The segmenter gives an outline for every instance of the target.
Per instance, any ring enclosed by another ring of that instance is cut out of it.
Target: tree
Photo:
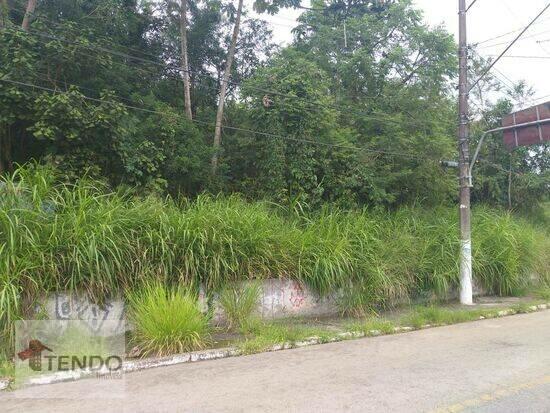
[[[221,148],[221,133],[226,93],[227,91],[235,50],[239,33],[241,16],[243,7],[243,1],[239,0],[234,23],[233,31],[227,57],[224,75],[221,81],[218,107],[216,117],[213,147],[213,152],[211,161],[212,169],[212,176],[216,175],[218,164],[219,152]],[[300,5],[300,0],[273,0],[272,3],[261,0],[254,3],[254,7],[257,11],[262,12],[266,11],[272,14],[276,13],[281,7],[296,7]]]
[[[365,206],[395,208],[407,203],[439,204],[454,200],[455,174],[440,167],[439,160],[454,158],[456,113],[452,83],[457,69],[454,40],[443,29],[424,25],[421,14],[409,0],[314,1],[300,16],[292,45],[280,48],[274,45],[269,28],[263,21],[247,17],[247,9],[228,0],[164,0],[160,3],[129,0],[42,1],[30,6],[25,25],[33,27],[23,31],[21,13],[6,8],[14,2],[4,0],[3,25],[0,35],[0,172],[10,171],[14,165],[34,159],[59,164],[65,179],[75,179],[85,170],[116,185],[130,185],[140,192],[155,191],[192,196],[208,189],[227,193],[240,192],[253,199],[262,198],[315,208],[329,201],[346,208]],[[548,190],[548,147],[519,148],[510,156],[496,139],[482,151],[474,195],[475,201],[517,207],[523,203],[537,204]],[[528,98],[528,88],[520,85],[507,102],[494,104],[492,91],[501,87],[489,76],[473,92],[481,109],[477,117],[479,130],[500,123],[500,117],[511,110],[510,105]],[[282,7],[299,7],[298,0],[257,0],[252,5],[257,12],[275,13]],[[486,64],[481,60],[474,62],[473,70],[479,70]],[[221,157],[222,123],[227,126],[223,133],[224,149]],[[213,165],[217,179],[212,183]],[[212,142],[212,125],[216,136]]]
[[[474,186],[471,198],[476,202],[505,207],[515,210],[530,211],[536,210],[540,204],[548,198],[550,169],[550,145],[544,144],[527,147],[520,147],[511,152],[503,144],[502,134],[494,134],[487,137],[479,155],[478,161],[474,170]],[[483,111],[481,118],[474,123],[472,129],[473,142],[475,146],[483,131],[500,127],[502,118],[515,110],[513,101],[511,97],[498,100],[495,104],[487,104]],[[517,96],[518,87],[514,87],[510,92]],[[520,101],[525,101],[524,97],[520,95]]]
[[[24,17],[22,21],[22,25],[21,26],[23,30],[28,31],[30,23],[30,19],[33,15],[35,11],[37,0],[28,0]]]
[[[320,206],[323,202],[332,202],[348,209],[371,201],[375,203],[386,200],[382,190],[385,175],[376,173],[380,163],[379,155],[362,151],[360,137],[354,129],[340,124],[338,110],[333,96],[328,93],[331,83],[330,76],[300,51],[290,48],[281,52],[264,68],[257,70],[255,75],[243,85],[242,97],[246,104],[230,108],[230,116],[237,125],[269,133],[273,136],[259,136],[242,132],[228,133],[226,155],[230,190],[241,192],[253,198],[267,198],[283,203],[308,205],[313,208]],[[262,92],[269,90],[277,91],[273,94]]]
[[[456,60],[452,37],[440,29],[431,29],[423,24],[417,11],[407,2],[365,2],[339,6],[347,8],[348,44],[345,48],[343,32],[344,17],[330,8],[315,7],[302,15],[294,45],[269,62],[269,71],[259,70],[254,77],[255,90],[248,87],[246,96],[253,95],[257,107],[250,107],[252,129],[299,138],[307,137],[337,143],[342,139],[344,144],[358,149],[335,149],[325,152],[319,147],[297,162],[294,170],[302,175],[301,183],[295,190],[303,191],[307,198],[352,203],[393,206],[415,201],[438,203],[452,199],[455,177],[440,168],[438,160],[450,158],[454,152],[453,123],[455,112],[448,81],[453,76]],[[264,173],[253,179],[276,179],[279,163],[290,162],[284,153],[275,149],[242,150],[249,156],[265,153],[269,160]],[[239,158],[229,166],[233,187],[237,187],[235,172],[244,174],[244,184],[251,185],[250,173],[243,170],[247,160]],[[309,77],[321,88],[313,95],[305,93],[304,86],[289,87],[291,78]],[[295,121],[269,121],[284,108],[285,113],[296,107],[303,107]],[[267,111],[261,104],[263,90],[274,90],[278,93],[268,97],[273,103]],[[304,125],[324,125],[330,133],[314,132]],[[249,161],[259,165],[247,171],[257,170],[266,160],[253,158]],[[268,148],[271,138],[258,138],[258,144]],[[315,161],[319,166],[315,171],[306,167]],[[237,156],[231,148],[225,148],[229,156]],[[318,182],[314,186],[306,183],[313,178]],[[300,62],[297,66],[290,64],[293,60]],[[285,100],[280,94],[292,96]],[[331,119],[330,124],[324,124],[325,119]],[[326,110],[333,114],[327,118]],[[279,160],[273,157],[281,153]]]
[[[181,44],[182,66],[182,72],[184,87],[184,99],[185,111],[188,119],[192,120],[192,112],[190,88],[190,81],[188,60],[187,41],[187,0],[181,0],[180,21]]]
[[[8,14],[9,16],[9,9],[8,0],[0,0],[0,29],[2,29],[9,21]]]
[[[243,0],[239,0],[235,18],[235,20],[231,42],[227,56],[226,64],[224,74],[221,81],[218,107],[216,115],[215,128],[213,144],[213,152],[211,160],[212,175],[215,176],[217,171],[218,165],[219,152],[221,147],[221,132],[224,108],[226,94],[230,76],[237,40],[239,32],[241,15],[243,6]]]

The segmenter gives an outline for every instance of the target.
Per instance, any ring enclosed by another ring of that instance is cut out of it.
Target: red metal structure
[[[520,146],[529,146],[550,141],[550,101],[546,103],[513,113],[503,118],[502,125],[505,128],[511,128],[504,131],[504,144],[510,151]]]
[[[503,118],[501,127],[486,131],[482,135],[479,141],[469,168],[469,185],[472,186],[472,174],[481,148],[487,135],[497,132],[503,132],[505,146],[512,150],[520,146],[529,146],[539,144],[546,142],[550,142],[550,101],[546,103],[513,113]]]

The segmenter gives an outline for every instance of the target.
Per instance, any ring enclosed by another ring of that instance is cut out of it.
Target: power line
[[[69,83],[65,81],[61,80],[55,80],[50,77],[46,74],[39,72],[33,72],[34,76],[38,79],[48,82],[52,83],[57,89],[57,83],[67,86],[67,85],[76,87],[79,89],[86,90],[91,92],[98,93],[97,89],[90,88],[82,86],[83,85]],[[117,95],[118,100],[119,99],[133,104],[133,100]]]
[[[79,36],[83,34],[76,29],[71,26],[61,26],[65,23],[71,24],[75,21],[66,19],[61,19],[61,21],[57,21],[50,19],[39,13],[37,11],[28,13],[36,19],[43,20],[54,25],[58,28],[60,28],[64,31],[68,31]],[[157,58],[158,56],[152,54],[132,47],[118,44],[101,37],[101,41],[105,42],[114,46],[133,51],[153,58]],[[10,9],[24,17],[26,10],[20,10],[16,8]]]
[[[491,70],[495,79],[503,86],[506,91],[512,95],[516,93],[514,81],[507,76],[502,72],[495,67],[494,66]],[[526,98],[526,101],[530,104],[534,105],[537,99],[531,98]],[[481,56],[479,53],[474,50],[473,51],[476,55],[485,60],[485,57]]]
[[[314,110],[320,110],[319,107],[323,107],[327,109],[335,109],[341,114],[353,113],[364,118],[401,125],[404,122],[391,119],[387,114],[374,114],[365,112],[334,104],[327,104],[316,101],[311,101],[307,99],[287,94],[272,90],[249,86],[249,89],[276,96],[288,99],[301,101],[314,107]],[[89,44],[84,44],[33,29],[30,29],[30,34],[34,34],[38,36],[80,46],[91,50],[95,50],[121,57],[129,59],[133,59],[145,63],[149,63],[161,67],[180,71],[184,71],[180,66],[172,64],[162,63],[134,56],[121,52],[100,46],[96,46]],[[237,82],[229,80],[226,82],[237,87],[241,85]],[[409,114],[412,119],[418,122],[417,127],[424,125],[424,123],[413,117]],[[208,88],[217,90],[218,89],[207,85],[202,85]],[[194,73],[199,77],[205,75]],[[174,77],[167,74],[165,75],[168,77]],[[126,64],[118,63],[126,67]],[[19,27],[15,30],[21,30]],[[365,97],[374,99],[374,97]],[[187,72],[192,73],[188,69]],[[181,80],[178,76],[177,80]],[[223,82],[223,80],[218,81]]]
[[[523,28],[523,27],[492,37],[476,42],[473,43],[474,46],[476,46],[490,42],[494,40],[497,40],[512,34],[519,32],[524,29]],[[534,26],[542,23],[545,22],[550,19],[550,18],[543,18],[534,24]],[[542,33],[533,34],[536,36],[546,32],[542,32]]]
[[[545,30],[522,38],[517,41],[519,42],[527,40],[532,39],[550,32],[550,30]],[[508,44],[510,42],[506,41],[505,42],[501,42],[487,45],[480,47],[477,48],[481,49],[485,49]],[[508,33],[506,35],[516,33],[520,30],[516,30]],[[481,42],[477,42],[479,43],[474,43],[474,46],[477,46],[483,43]],[[504,37],[505,35],[501,36],[499,37]]]
[[[466,12],[467,12],[476,4],[478,0],[472,0],[472,1],[468,7],[466,8]]]
[[[360,116],[374,120],[383,121],[400,125],[403,123],[392,119],[389,115],[383,114],[374,114],[356,110],[348,106],[344,106],[335,104],[325,104],[317,101],[313,102],[303,98],[286,94],[271,90],[248,86],[249,89],[278,96],[289,99],[305,101],[308,105],[312,105],[316,111],[319,106],[336,110],[341,114],[353,113]],[[97,48],[101,51],[130,59],[134,59],[144,63],[150,63],[154,65],[161,66],[181,72],[185,72],[198,77],[208,75],[199,73],[193,73],[189,70],[184,70],[177,64],[168,64],[141,58],[110,49],[99,46]],[[34,32],[39,36],[47,36],[56,40],[80,45],[80,46],[93,49],[93,45],[80,44],[70,40],[56,37],[46,33],[31,29]],[[409,117],[417,122],[416,126],[421,127],[424,123],[413,116],[407,111],[402,111]],[[375,96],[364,96],[365,98],[374,100],[388,95],[380,94]],[[48,20],[59,28],[60,24],[39,14],[38,17]],[[229,80],[226,82],[237,88],[241,85],[237,82]],[[202,84],[202,87],[213,90],[218,90],[218,88]],[[157,56],[140,51],[139,52],[156,58]],[[131,50],[131,47],[121,46]],[[220,83],[226,81],[218,79]],[[177,82],[182,79],[176,78]],[[22,14],[22,11],[15,10]],[[137,70],[146,70],[137,68]],[[166,77],[170,77],[167,73]],[[78,36],[81,33],[77,32]],[[109,42],[113,45],[115,43]]]
[[[118,56],[137,60],[143,63],[150,63],[154,65],[166,67],[181,72],[186,72],[193,76],[206,76],[205,74],[195,73],[189,70],[183,70],[179,64],[173,64],[163,63],[142,58],[99,46],[95,47],[101,51]],[[323,104],[319,102],[308,102],[312,105],[335,109],[343,113],[354,113],[361,116],[375,120],[380,120],[380,116],[386,116],[386,121],[396,124],[401,124],[401,122],[393,120],[387,114],[375,114],[369,113],[349,108],[351,107],[332,104]],[[283,97],[287,99],[293,99],[306,101],[307,99],[285,94],[275,91],[248,86],[249,89],[258,91]],[[88,48],[92,48],[95,46],[82,44],[66,39],[53,36],[51,34],[32,29],[30,30],[38,35],[47,36],[56,40],[76,44]],[[45,20],[49,21],[53,24],[59,27],[61,24],[55,21],[35,12],[34,15]],[[419,124],[417,126],[425,124],[406,111],[403,112]],[[157,56],[135,49],[126,46],[122,46],[130,50],[135,50],[143,54],[156,58]],[[374,96],[363,96],[368,99],[377,99],[381,97],[389,97],[382,94]],[[229,80],[226,82],[236,87],[241,85],[237,82]],[[216,90],[219,88],[208,87],[206,84],[201,86]],[[79,35],[81,33],[72,29],[73,33]],[[121,46],[108,41],[107,42],[117,47]],[[13,9],[23,15],[23,11]],[[256,20],[268,23],[266,20],[257,19]],[[218,79],[219,82],[225,82],[225,81]],[[325,9],[331,9],[330,6]],[[63,27],[64,31],[67,28]],[[64,20],[70,22],[70,20]]]
[[[410,153],[398,152],[365,148],[350,145],[334,144],[312,140],[264,132],[244,128],[229,126],[221,126],[225,129],[239,131],[267,137],[277,138],[299,142],[329,147],[354,150],[391,156],[397,156],[428,161],[436,161],[427,157],[423,157]],[[166,112],[138,107],[133,105],[129,105],[114,101],[103,99],[95,98],[80,94],[79,98],[99,103],[106,103],[119,106],[130,109],[155,114],[166,115]],[[57,90],[30,83],[11,80],[9,79],[0,79],[0,81],[30,88],[56,93],[68,94],[70,92]],[[215,123],[194,119],[191,121],[201,124],[214,127]]]
[[[511,91],[512,91],[514,86],[514,82],[510,78],[500,71],[495,67],[494,66],[491,70],[491,71],[494,77],[506,90]],[[486,64],[487,60],[484,56],[481,56],[475,49],[471,50]]]
[[[550,8],[550,3],[548,3],[538,15],[524,28],[521,32],[504,50],[490,65],[474,83],[469,89],[470,91],[491,69],[510,49],[521,37],[536,21],[541,16]]]
[[[546,56],[526,55],[510,55],[506,56],[503,56],[503,58],[523,59],[550,59],[550,56]],[[496,57],[499,55],[486,55],[489,57]]]

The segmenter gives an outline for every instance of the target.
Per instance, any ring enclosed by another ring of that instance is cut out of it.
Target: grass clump
[[[530,276],[539,255],[545,255],[544,251],[539,250],[536,240],[537,232],[526,222],[508,213],[501,213],[497,214],[493,211],[481,207],[476,213],[473,224],[474,231],[473,236],[473,269],[484,287],[490,292],[500,295],[514,295],[528,286]]]
[[[534,309],[534,304],[532,303],[520,303],[511,307],[512,311],[513,311],[517,314],[526,314],[535,311],[536,307],[536,305]]]
[[[550,302],[550,287],[548,286],[544,286],[544,287],[537,289],[534,293],[535,297],[546,301]]]
[[[203,348],[209,343],[209,329],[208,320],[201,312],[195,295],[188,290],[180,288],[169,288],[157,283],[150,283],[139,289],[129,293],[127,297],[129,305],[129,317],[134,329],[132,341],[139,347],[143,355],[155,354],[164,355],[191,351]]]
[[[331,336],[330,332],[320,328],[292,325],[288,325],[277,323],[267,323],[257,322],[249,331],[247,338],[236,345],[243,354],[251,354],[269,350],[272,346],[280,344],[288,344],[291,348],[296,343],[312,337],[318,337],[321,342],[328,341]]]
[[[14,378],[15,374],[15,369],[13,361],[10,360],[0,353],[0,378],[7,378],[11,379]]]
[[[395,326],[393,322],[386,320],[382,318],[372,317],[365,320],[361,322],[356,322],[352,323],[347,326],[347,330],[355,332],[362,332],[366,335],[372,335],[374,331],[379,333],[377,334],[393,334],[395,331]]]
[[[260,297],[261,289],[257,283],[250,283],[252,284],[227,287],[222,291],[219,298],[219,302],[224,311],[227,322],[228,329],[238,329],[245,332],[250,329],[254,321],[254,313]]]
[[[456,310],[432,306],[427,307],[417,307],[409,314],[405,316],[400,320],[400,324],[404,326],[410,326],[416,328],[420,328],[426,325],[447,325],[477,320],[485,316],[488,311],[480,310]]]

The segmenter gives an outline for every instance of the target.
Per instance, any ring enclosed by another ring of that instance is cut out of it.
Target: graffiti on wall
[[[335,296],[328,296],[322,297],[303,284],[295,280],[281,279],[271,279],[263,281],[262,288],[262,294],[259,307],[259,311],[264,318],[274,318],[292,315],[319,315],[335,313],[337,311],[335,306],[336,300]]]
[[[290,290],[290,303],[292,304],[293,308],[297,309],[301,307],[304,303],[307,298],[307,294],[304,288],[301,284],[296,281],[293,281]]]
[[[101,305],[90,302],[87,298],[68,294],[56,294],[54,299],[55,301],[55,318],[59,320],[84,320],[91,331],[96,332],[101,330],[106,320],[119,320],[117,329],[123,328],[124,322],[124,304],[120,301],[109,301]]]

